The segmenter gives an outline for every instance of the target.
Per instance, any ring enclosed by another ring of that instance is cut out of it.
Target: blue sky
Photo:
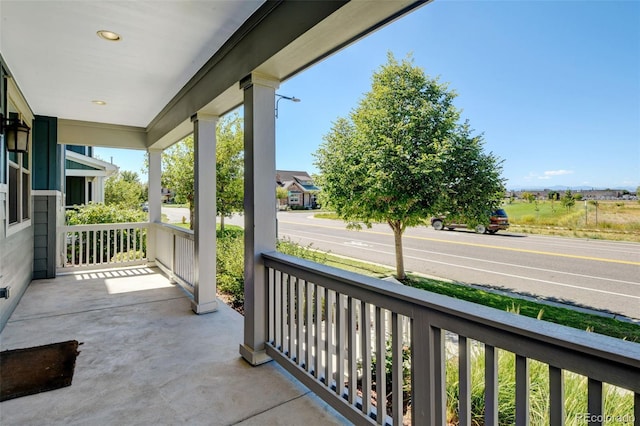
[[[468,1],[436,0],[281,84],[278,94],[300,97],[301,103],[280,101],[277,125],[277,169],[315,171],[313,155],[337,118],[347,116],[370,87],[371,74],[385,62],[389,50],[400,60],[410,54],[428,76],[437,77],[458,93],[455,103],[477,133],[484,133],[485,148],[504,160],[503,173],[508,189],[580,186],[603,188],[637,187],[640,183],[640,1]],[[107,161],[111,158],[123,170],[141,171],[143,154],[139,152],[99,149],[96,154]]]

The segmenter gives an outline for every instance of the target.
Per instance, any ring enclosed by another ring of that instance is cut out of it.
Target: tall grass
[[[633,201],[599,201],[597,206],[590,202],[578,202],[572,207],[568,209],[562,206],[559,201],[544,200],[531,203],[527,202],[514,202],[504,206],[512,225],[519,226],[558,227],[562,228],[598,231],[611,231],[635,234],[640,238],[640,203]]]
[[[529,381],[530,425],[541,426],[550,424],[549,388],[548,365],[534,360],[529,360]],[[500,425],[515,425],[516,408],[515,403],[515,354],[502,350],[498,350],[498,375],[499,379],[498,398],[498,417]],[[587,403],[587,377],[565,371],[564,378],[565,424],[570,425],[586,424],[583,415],[588,412]],[[472,424],[478,426],[484,425],[484,387],[484,346],[477,343],[471,348],[471,404]],[[604,414],[612,419],[633,419],[633,392],[605,384],[603,388],[604,400]],[[457,353],[449,353],[446,362],[447,423],[451,425],[459,424],[458,402],[459,398],[459,374]],[[625,424],[613,422],[609,424]]]

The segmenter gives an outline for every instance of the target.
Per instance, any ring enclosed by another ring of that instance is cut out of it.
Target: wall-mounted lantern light
[[[20,120],[17,118],[12,118],[6,119],[0,114],[0,133],[3,134],[6,142],[7,150],[11,152],[22,153],[28,152],[28,145],[30,128]]]

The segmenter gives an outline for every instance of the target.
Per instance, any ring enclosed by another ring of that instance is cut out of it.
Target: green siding
[[[62,190],[62,179],[63,173],[62,166],[62,148],[57,142],[57,118],[53,117],[36,116],[34,121],[33,136],[32,140],[33,146],[33,165],[32,169],[33,189],[38,190]]]
[[[73,170],[90,170],[99,171],[103,169],[101,169],[92,167],[82,164],[76,162],[72,160],[67,159],[66,162],[66,169]]]

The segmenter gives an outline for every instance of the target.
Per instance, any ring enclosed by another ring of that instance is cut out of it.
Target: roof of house
[[[313,179],[307,172],[303,171],[294,171],[276,170],[276,181],[278,185],[286,188],[290,187],[294,183],[305,191],[317,191],[320,189],[313,184]]]
[[[96,158],[84,155],[70,150],[65,150],[66,162],[65,172],[67,176],[109,176],[117,172],[119,168],[115,165]]]

